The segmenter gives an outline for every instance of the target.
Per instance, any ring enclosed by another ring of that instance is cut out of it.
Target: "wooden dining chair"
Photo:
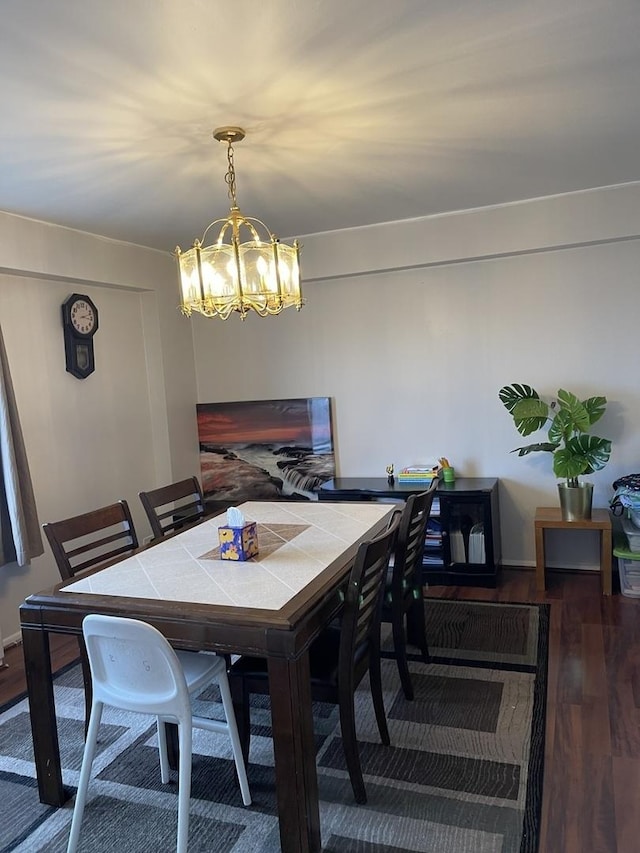
[[[390,741],[383,700],[380,663],[380,615],[384,582],[395,542],[401,514],[398,510],[387,529],[377,537],[360,545],[346,587],[341,624],[328,626],[314,641],[309,649],[312,699],[339,705],[341,732],[348,772],[356,802],[363,804],[367,801],[359,754],[355,722],[355,690],[368,670],[373,706],[382,743],[389,746]],[[244,758],[248,762],[250,743],[250,698],[252,694],[268,694],[269,689],[266,659],[243,656],[230,667],[229,679]]]
[[[138,548],[138,540],[129,507],[124,499],[116,503],[63,520],[42,524],[62,579],[67,580],[90,569],[101,567],[129,555]],[[83,638],[78,637],[85,694],[85,734],[88,727],[92,694],[90,670]]]
[[[159,539],[185,526],[201,520],[205,515],[205,507],[202,491],[198,480],[195,476],[153,490],[140,492],[139,496],[148,518],[155,539]]]
[[[404,695],[409,701],[415,697],[407,660],[407,638],[420,649],[424,662],[428,663],[430,658],[427,640],[422,584],[422,565],[426,531],[434,496],[438,486],[437,477],[426,491],[408,497],[401,518],[393,559],[386,581],[382,609],[382,621],[392,625],[394,650]]]

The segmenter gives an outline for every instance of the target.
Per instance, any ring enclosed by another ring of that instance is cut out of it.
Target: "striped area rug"
[[[344,761],[336,706],[314,705],[323,851],[334,853],[533,853],[537,850],[542,777],[549,605],[521,605],[427,599],[425,603],[432,662],[426,665],[414,654],[410,663],[416,696],[411,703],[403,698],[387,625],[384,630],[383,675],[391,747],[381,746],[365,678],[357,697],[357,722],[368,801],[364,807],[354,802]],[[79,849],[88,853],[155,853],[175,850],[177,796],[175,784],[161,785],[153,720],[106,709]],[[226,737],[195,731],[189,852],[277,853],[279,847],[268,697],[254,697],[249,780],[254,805],[243,808]],[[25,699],[0,712],[0,798],[5,818],[0,825],[0,851],[65,853],[73,801],[61,810],[39,804],[35,781],[28,706]],[[55,683],[64,783],[73,792],[82,760],[84,707],[80,669],[77,664],[59,676]],[[215,689],[197,699],[198,713],[220,714]]]

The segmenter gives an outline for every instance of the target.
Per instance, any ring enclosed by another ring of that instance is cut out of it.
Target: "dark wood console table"
[[[318,496],[320,500],[350,500],[361,501],[370,499],[391,498],[405,499],[410,495],[422,492],[429,488],[429,483],[399,483],[397,478],[393,485],[389,484],[386,478],[366,477],[339,477],[326,481],[318,490]],[[438,492],[444,484],[440,481]],[[456,485],[455,483],[446,486]]]
[[[423,582],[437,585],[467,585],[496,587],[501,553],[498,484],[497,478],[460,478],[451,483],[439,481],[426,540],[423,562]],[[428,489],[429,483],[400,483],[396,480],[391,486],[386,478],[364,477],[338,477],[323,484],[318,490],[318,498],[322,501],[361,501],[387,499],[405,500],[410,495]]]

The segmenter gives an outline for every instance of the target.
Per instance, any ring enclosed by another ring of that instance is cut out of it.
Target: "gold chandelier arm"
[[[215,226],[220,225],[216,241],[219,244],[223,242],[226,232],[230,229],[233,235],[240,241],[240,228],[245,227],[248,229],[252,240],[258,243],[262,242],[269,243],[279,242],[279,238],[271,232],[264,222],[254,217],[245,217],[238,208],[232,208],[228,217],[224,219],[220,218],[210,223],[205,230],[202,237],[199,241],[200,245],[204,245],[209,230]],[[261,237],[255,225],[261,226],[264,230],[266,237]]]

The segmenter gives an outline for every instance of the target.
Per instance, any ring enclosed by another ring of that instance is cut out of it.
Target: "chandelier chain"
[[[234,208],[237,208],[236,187],[234,160],[234,151],[230,141],[229,140],[227,153],[228,165],[228,170],[225,176],[225,181],[228,187],[228,196],[231,201]]]

